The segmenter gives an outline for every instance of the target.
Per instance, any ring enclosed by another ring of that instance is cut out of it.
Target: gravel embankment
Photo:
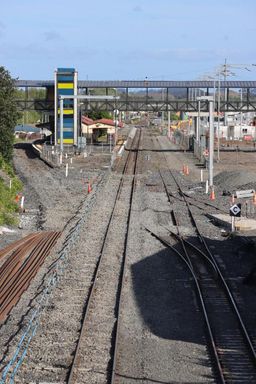
[[[1,327],[0,348],[2,353],[1,360],[5,358],[1,365],[1,369],[14,352],[23,333],[42,295],[43,288],[47,283],[48,276],[51,272],[51,266],[59,257],[63,249],[72,246],[70,235],[81,218],[81,208],[85,206],[84,213],[89,215],[92,207],[95,203],[95,194],[99,193],[108,178],[108,169],[110,162],[110,157],[91,156],[84,160],[74,159],[67,179],[65,176],[65,169],[52,169],[36,157],[30,149],[27,143],[22,148],[15,150],[15,166],[18,174],[24,182],[25,212],[21,220],[20,228],[14,233],[0,238],[1,245],[3,246],[33,231],[51,229],[63,231],[61,237],[27,291],[21,298],[19,302],[13,309],[5,322]],[[93,190],[88,196],[88,180],[90,180]]]

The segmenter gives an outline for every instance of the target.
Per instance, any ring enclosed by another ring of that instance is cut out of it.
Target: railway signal
[[[235,218],[237,217],[241,217],[241,203],[237,203],[239,204],[235,204],[230,207],[230,211],[228,212],[230,212],[231,220],[231,231],[234,232],[235,230]]]
[[[235,204],[230,207],[230,216],[236,217],[240,217],[241,215],[241,204],[239,203],[237,204]]]

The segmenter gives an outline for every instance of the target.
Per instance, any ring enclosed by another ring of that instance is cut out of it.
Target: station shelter
[[[103,118],[95,121],[86,116],[82,116],[82,135],[86,137],[89,142],[96,143],[100,140],[102,142],[108,143],[113,142],[111,143],[115,142],[115,135],[117,135],[116,129],[118,128],[122,128],[123,127],[123,123],[118,121],[118,124],[116,125],[114,120],[110,119]]]

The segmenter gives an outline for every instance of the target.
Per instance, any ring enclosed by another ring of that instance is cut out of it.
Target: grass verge
[[[21,181],[17,178],[11,165],[5,162],[0,154],[0,171],[1,169],[0,178],[0,225],[17,225],[18,221],[18,215],[17,215],[19,207],[15,199],[17,195],[22,189],[22,185]],[[10,186],[10,179],[11,181],[11,189]]]

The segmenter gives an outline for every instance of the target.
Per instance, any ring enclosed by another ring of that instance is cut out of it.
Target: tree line
[[[9,72],[2,66],[0,66],[0,154],[3,159],[7,162],[11,162],[13,154],[14,134],[14,130],[20,116],[17,108],[16,99],[16,95],[15,80],[11,76]]]

